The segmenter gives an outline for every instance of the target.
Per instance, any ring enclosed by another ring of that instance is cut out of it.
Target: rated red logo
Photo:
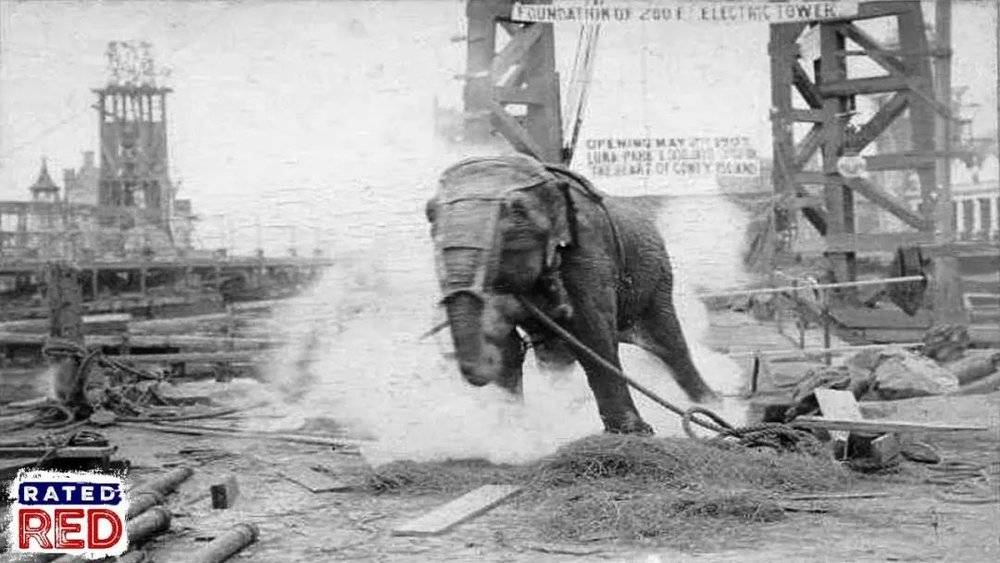
[[[10,548],[12,552],[53,554],[66,553],[91,558],[96,558],[121,555],[129,548],[125,525],[128,501],[122,481],[118,476],[84,472],[22,471],[10,485],[11,517],[8,531]]]

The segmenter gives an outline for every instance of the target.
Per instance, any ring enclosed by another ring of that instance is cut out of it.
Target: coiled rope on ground
[[[784,423],[768,423],[740,428],[734,427],[713,411],[702,407],[693,407],[685,410],[664,399],[649,389],[629,377],[619,368],[589,348],[525,297],[518,295],[518,300],[538,321],[561,338],[577,352],[585,355],[647,397],[682,418],[682,427],[691,438],[698,438],[691,429],[692,423],[712,431],[718,435],[711,440],[718,442],[730,440],[747,447],[766,447],[778,450],[815,454],[821,454],[824,449],[818,439],[809,432]],[[695,417],[700,414],[710,419],[710,421]]]
[[[81,405],[87,413],[103,413],[100,417],[78,420],[79,413],[75,412],[71,407],[52,399],[19,407],[7,407],[3,414],[16,416],[31,413],[32,418],[18,420],[12,424],[2,426],[5,433],[33,427],[64,430],[81,426],[89,423],[108,424],[116,422],[146,422],[160,420],[177,421],[207,418],[231,414],[240,410],[236,408],[220,408],[179,413],[150,412],[157,406],[177,407],[185,405],[183,401],[162,395],[156,387],[165,380],[165,375],[158,371],[137,369],[123,362],[104,355],[99,349],[89,349],[78,343],[62,339],[50,339],[43,346],[43,355],[55,360],[72,358],[77,360],[73,378],[84,392],[85,405]],[[93,381],[90,376],[94,366],[102,369],[103,381]]]

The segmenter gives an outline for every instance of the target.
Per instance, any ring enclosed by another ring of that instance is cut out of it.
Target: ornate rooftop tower
[[[107,86],[94,90],[98,97],[96,107],[99,113],[100,157],[100,178],[98,200],[99,205],[133,208],[144,211],[143,215],[150,222],[167,225],[173,195],[168,170],[166,98],[171,89],[157,85],[157,74],[148,43],[110,42],[106,53],[109,73]]]

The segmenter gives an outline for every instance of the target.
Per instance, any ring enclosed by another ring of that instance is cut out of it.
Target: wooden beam
[[[845,40],[834,25],[819,23],[821,56],[818,71],[818,81],[822,86],[845,81],[847,74],[846,60],[842,57],[838,57],[833,53],[844,48]],[[855,229],[853,192],[842,185],[828,181],[824,186],[825,209],[828,215],[828,226],[827,236],[834,234],[853,233]],[[825,128],[822,149],[822,169],[825,174],[832,176],[837,172],[837,161],[842,154],[845,143],[845,132],[843,123],[837,123]],[[828,259],[836,281],[853,281],[856,277],[856,261],[853,252],[828,254]],[[844,114],[848,107],[848,99],[844,97],[828,97],[823,99],[823,110],[830,115]],[[853,287],[840,292],[845,298],[852,299],[857,292]]]
[[[935,155],[926,155],[899,153],[890,153],[862,157],[866,160],[866,169],[871,172],[876,171],[899,170],[934,167],[936,163]]]
[[[819,124],[815,124],[810,130],[801,142],[795,149],[794,164],[795,168],[800,168],[805,165],[821,146],[823,142],[824,127]]]
[[[907,81],[903,77],[895,75],[840,80],[823,83],[819,86],[820,93],[825,97],[834,97],[899,91],[908,89]]]
[[[494,125],[516,150],[533,157],[541,161],[545,160],[543,150],[528,133],[501,105],[494,101],[490,101],[488,104],[492,114]]]
[[[787,118],[793,121],[800,122],[825,123],[827,119],[827,115],[823,110],[817,109],[792,109],[787,112]]]
[[[511,67],[523,61],[524,57],[541,36],[544,28],[541,24],[526,24],[518,33],[514,35],[501,51],[497,54],[492,63],[491,70],[494,85],[502,87],[511,85],[516,82],[516,78],[506,75]]]
[[[840,26],[843,33],[864,48],[869,57],[893,75],[902,78],[907,87],[942,116],[953,121],[957,120],[948,107],[934,98],[933,94],[927,91],[927,86],[923,80],[915,78],[911,75],[912,70],[899,59],[890,55],[877,40],[873,38],[864,31],[853,24],[846,24]]]
[[[455,526],[489,510],[520,491],[522,487],[515,485],[484,485],[420,517],[394,528],[391,534],[399,536],[424,536],[444,533]]]
[[[891,213],[912,227],[922,230],[927,228],[924,218],[909,208],[905,203],[901,202],[864,178],[844,178],[844,184]]]
[[[941,432],[946,433],[988,431],[988,426],[957,425],[924,423],[883,419],[863,420],[850,420],[811,416],[800,416],[793,420],[792,425],[810,428],[820,428],[830,430],[842,430],[852,432],[875,433],[900,432]]]
[[[927,233],[917,232],[904,232],[900,233],[855,233],[829,234],[825,239],[825,251],[830,252],[895,252],[900,246],[907,246],[927,244],[933,241],[933,236]]]
[[[862,126],[856,134],[850,136],[846,148],[854,152],[859,152],[876,139],[908,106],[909,101],[905,94],[897,93],[886,102],[867,123]]]
[[[510,87],[499,87],[495,89],[495,97],[497,101],[501,103],[536,104],[545,104],[545,93],[541,88],[528,86],[524,88]]]
[[[792,64],[792,71],[793,85],[802,97],[811,108],[818,109],[823,109],[822,95],[816,84],[811,81],[807,73],[797,61]]]
[[[795,176],[795,180],[797,183],[806,184],[825,185],[829,183],[834,184],[841,184],[839,177],[825,174],[819,171],[804,171],[802,172],[798,172]]]

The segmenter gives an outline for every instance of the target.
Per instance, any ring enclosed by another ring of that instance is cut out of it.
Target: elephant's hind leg
[[[675,379],[678,384],[693,401],[706,402],[717,399],[717,396],[705,382],[695,366],[674,307],[669,283],[664,282],[665,287],[656,293],[651,308],[639,324],[639,345],[660,358],[672,371]]]

